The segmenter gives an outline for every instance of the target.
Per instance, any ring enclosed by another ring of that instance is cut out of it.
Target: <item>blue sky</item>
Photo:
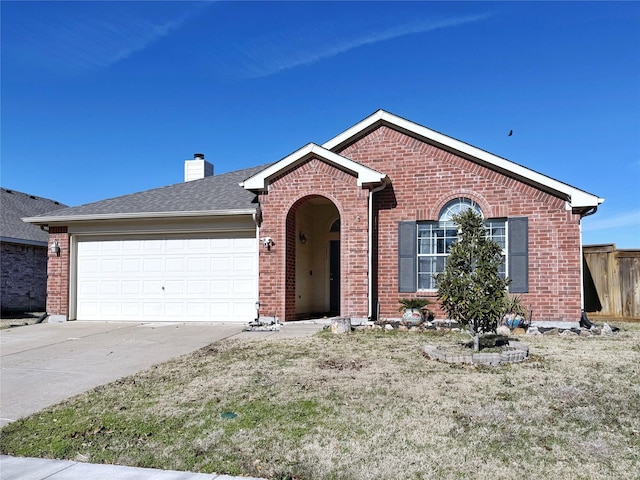
[[[183,181],[183,161],[202,151],[218,173],[276,161],[307,143],[322,143],[381,108],[607,199],[596,215],[583,219],[583,243],[616,243],[619,248],[640,248],[640,3],[634,2],[317,2],[1,2],[1,180],[2,186],[76,205]]]

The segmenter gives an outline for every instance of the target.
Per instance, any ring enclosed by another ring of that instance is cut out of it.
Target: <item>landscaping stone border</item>
[[[468,364],[498,366],[504,364],[520,362],[526,360],[529,356],[529,345],[519,341],[509,340],[509,345],[504,347],[502,352],[498,353],[455,353],[439,350],[437,346],[425,344],[423,348],[423,352],[428,358],[446,363],[455,364]]]

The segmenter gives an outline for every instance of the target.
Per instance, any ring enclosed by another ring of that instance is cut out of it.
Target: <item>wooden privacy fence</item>
[[[640,320],[640,249],[628,250],[617,250],[614,244],[607,244],[603,245],[591,245],[583,246],[583,264],[585,309],[592,317],[602,317]]]

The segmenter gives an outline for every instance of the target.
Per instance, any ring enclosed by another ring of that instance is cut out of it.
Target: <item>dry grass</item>
[[[449,365],[428,360],[420,354],[422,343],[450,345],[463,337],[370,332],[336,336],[325,333],[310,338],[224,341],[89,393],[3,428],[0,450],[8,454],[40,456],[195,471],[251,475],[271,478],[338,479],[422,479],[489,478],[576,479],[640,478],[640,325],[624,324],[616,337],[527,337],[533,358],[526,362],[497,368]],[[238,413],[235,419],[221,418],[223,412]]]

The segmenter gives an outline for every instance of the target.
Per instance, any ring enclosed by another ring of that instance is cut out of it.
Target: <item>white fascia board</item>
[[[310,156],[316,156],[343,169],[354,173],[357,178],[357,185],[362,186],[363,184],[380,183],[385,180],[386,175],[340,155],[314,143],[310,143],[241,183],[239,185],[248,190],[264,190],[268,188],[269,180],[275,176],[291,168],[305,160]]]
[[[490,167],[494,167],[498,170],[510,173],[529,182],[565,195],[573,208],[595,207],[604,202],[604,199],[532,170],[463,142],[412,122],[382,110],[379,110],[347,130],[323,144],[324,148],[331,150],[350,141],[353,137],[357,137],[364,131],[378,123],[385,123],[419,137],[470,157],[476,158]]]
[[[46,225],[52,223],[64,223],[84,221],[116,220],[137,219],[172,218],[208,217],[215,216],[246,215],[252,215],[256,213],[256,209],[236,209],[232,210],[194,211],[166,212],[146,212],[124,213],[95,214],[77,215],[27,217],[21,219],[25,222],[38,225]]]
[[[335,147],[348,141],[379,121],[383,120],[387,116],[395,117],[395,116],[382,110],[379,110],[371,115],[330,140],[322,144],[322,147],[332,151]],[[400,117],[396,117],[396,118],[400,119]]]

